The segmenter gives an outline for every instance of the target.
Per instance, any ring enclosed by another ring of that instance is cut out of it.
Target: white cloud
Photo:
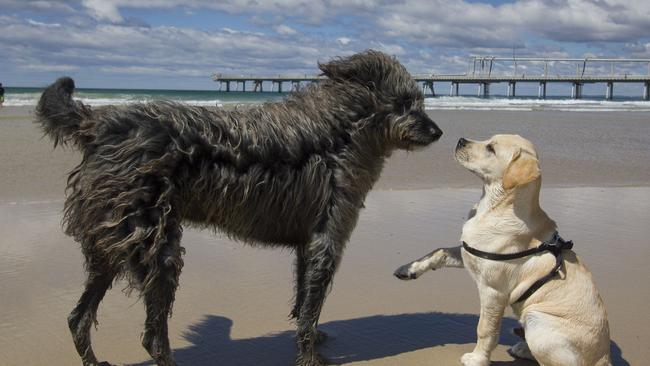
[[[279,34],[284,35],[292,35],[297,34],[297,31],[294,29],[286,25],[282,24],[277,26],[273,29]]]
[[[60,0],[56,1],[36,0],[0,0],[0,8],[4,10],[20,10],[24,9],[36,11],[59,11],[68,13],[69,12],[74,12],[73,4],[78,3],[79,0]]]
[[[557,41],[589,42],[602,41],[617,41],[645,36],[650,28],[650,0],[521,0],[496,6],[485,3],[471,3],[464,0],[406,0],[403,2],[386,5],[381,12],[386,15],[379,18],[378,23],[388,35],[406,37],[435,45],[466,47],[501,47],[506,48],[513,45],[522,44],[522,37],[526,33]]]
[[[337,38],[337,42],[345,46],[349,44],[352,40],[350,38],[346,37],[339,37],[341,38]]]
[[[125,21],[119,9],[131,8],[148,9],[170,9],[179,8],[184,12],[206,9],[236,14],[252,14],[251,19],[256,23],[271,21],[278,26],[289,17],[297,21],[321,24],[325,21],[336,21],[339,15],[351,15],[365,19],[370,25],[368,33],[373,32],[372,24],[378,26],[386,37],[400,37],[431,45],[450,47],[523,47],[522,38],[526,33],[557,41],[588,42],[600,42],[632,41],[639,37],[647,36],[647,31],[650,27],[650,0],[519,0],[499,5],[492,5],[487,0],[483,3],[466,0],[404,0],[397,2],[374,0],[234,0],[213,1],[209,0],[189,0],[181,3],[175,0],[64,0],[60,1],[30,0],[0,0],[0,6],[7,8],[21,8],[57,10],[65,9],[70,10],[80,2],[89,14],[98,20],[119,23]]]
[[[468,54],[511,55],[514,46],[517,55],[557,57],[580,56],[587,50],[596,55],[650,57],[650,0],[515,0],[497,6],[487,0],[403,0],[396,2],[381,0],[189,0],[182,3],[170,0],[0,0],[0,9],[27,10],[32,18],[22,18],[18,15],[0,15],[0,46],[9,66],[19,71],[31,66],[33,71],[52,72],[86,72],[113,77],[123,75],[203,77],[217,71],[244,73],[267,72],[315,72],[316,61],[347,54],[370,47],[395,55],[414,73],[427,72],[453,73],[466,71]],[[241,15],[248,23],[209,32],[192,26],[149,26],[128,17],[128,9],[160,9],[179,14],[209,10]],[[288,25],[301,24],[300,31]]]
[[[59,27],[62,25],[58,23],[46,23],[33,20],[28,18],[26,21],[28,23],[35,26],[48,27]]]
[[[496,16],[503,17],[517,29],[529,30],[543,37],[559,41],[587,42],[602,41],[618,41],[647,35],[647,31],[650,27],[650,2],[643,0],[603,0],[599,1],[585,0],[564,0],[558,1],[528,0],[503,5],[497,8]]]
[[[650,42],[646,43],[647,42],[637,42],[625,44],[624,49],[628,52],[631,57],[642,58],[650,58]],[[650,73],[650,66],[648,66],[648,73]]]
[[[281,14],[285,16],[299,17],[304,21],[318,24],[332,12],[326,0],[261,0],[257,1],[243,0],[225,0],[221,1],[203,0],[192,0],[181,2],[174,0],[83,0],[82,4],[92,16],[100,20],[107,20],[113,22],[122,22],[123,18],[118,9],[125,8],[156,9],[171,9],[181,7],[185,9],[207,9],[223,11],[231,14],[258,13]]]
[[[209,77],[210,74],[201,70],[186,68],[174,68],[155,66],[125,66],[121,67],[113,66],[100,67],[99,71],[108,73],[123,74],[150,75],[154,76],[158,75],[173,74],[178,76],[201,77]]]
[[[227,33],[232,34],[236,34],[240,32],[238,31],[228,27],[223,27],[222,30]]]
[[[397,44],[386,44],[381,42],[377,42],[373,47],[377,49],[388,54],[397,56],[406,54],[405,53],[405,51],[403,47]]]
[[[113,22],[121,22],[124,20],[119,11],[117,2],[113,2],[109,0],[83,0],[82,5],[87,8],[89,14],[95,18],[99,20],[107,20]]]
[[[79,69],[79,67],[74,65],[65,65],[59,64],[55,65],[49,64],[43,64],[34,63],[30,64],[19,65],[19,68],[29,71],[36,72],[58,72],[56,73],[64,72],[68,72],[75,71]]]
[[[299,36],[290,45],[283,36],[229,30],[205,31],[196,29],[164,26],[154,27],[136,27],[117,24],[96,24],[82,28],[67,23],[57,27],[47,27],[35,21],[29,22],[13,17],[0,17],[0,48],[6,51],[5,62],[15,65],[24,65],[21,69],[46,72],[91,71],[95,74],[108,73],[112,74],[133,75],[185,76],[209,79],[209,75],[217,71],[254,73],[296,71],[303,73],[316,73],[316,62],[339,54],[337,42],[318,43],[312,38]]]

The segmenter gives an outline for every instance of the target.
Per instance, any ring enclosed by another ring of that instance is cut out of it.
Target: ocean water
[[[148,89],[89,89],[77,88],[74,97],[89,105],[94,106],[124,104],[136,102],[146,102],[156,100],[172,100],[193,105],[208,106],[219,106],[229,104],[253,104],[280,99],[285,95],[278,93],[267,93],[227,92],[198,90],[170,90]],[[5,106],[31,106],[36,105],[43,90],[42,88],[5,88]]]
[[[481,98],[470,96],[451,97],[447,96],[427,97],[424,102],[427,109],[461,110],[504,110],[527,111],[543,110],[556,111],[624,111],[650,112],[650,102],[631,97],[620,96],[612,101],[607,101],[601,96],[585,96],[579,100],[573,100],[566,97],[555,96],[542,100],[529,96],[523,96],[512,98],[496,95],[489,98]],[[229,92],[215,91],[128,89],[77,89],[74,97],[85,103],[94,106],[121,104],[136,102],[144,102],[163,99],[181,102],[193,105],[208,106],[219,106],[243,104],[258,104],[283,98],[288,93],[266,92],[262,93],[244,92]],[[40,88],[22,88],[6,87],[5,100],[5,106],[35,106],[42,91]]]
[[[546,110],[551,111],[583,112],[590,111],[625,111],[650,112],[650,102],[632,98],[621,97],[610,101],[600,97],[592,96],[586,96],[581,99],[577,100],[564,97],[553,97],[545,99],[539,99],[532,97],[522,97],[510,98],[497,96],[488,98],[483,98],[462,96],[458,97],[440,96],[442,97],[426,98],[425,103],[426,109],[461,110],[499,110],[522,111],[542,111]]]

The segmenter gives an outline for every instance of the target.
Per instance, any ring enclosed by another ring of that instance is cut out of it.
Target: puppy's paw
[[[414,265],[412,264],[414,263],[410,263],[403,265],[400,267],[394,272],[394,276],[402,280],[411,280],[416,279],[418,278],[420,274],[413,270]]]
[[[535,359],[526,342],[519,342],[513,346],[506,351],[513,357],[515,358],[524,359],[535,361]]]
[[[488,366],[490,363],[490,359],[485,356],[481,354],[475,353],[467,353],[462,356],[460,360],[463,365],[466,366]]]

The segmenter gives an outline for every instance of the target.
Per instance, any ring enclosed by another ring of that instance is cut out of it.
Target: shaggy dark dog
[[[72,99],[74,81],[63,77],[45,90],[36,109],[39,122],[56,143],[72,144],[83,152],[83,160],[69,175],[64,221],[65,231],[81,244],[88,274],[85,290],[68,319],[75,346],[85,365],[98,365],[89,339],[99,303],[116,278],[127,278],[130,288],[140,291],[147,311],[142,343],[158,365],[174,365],[167,336],[167,324],[182,267],[181,223],[214,228],[246,243],[293,248],[297,256],[295,305],[290,315],[297,320],[297,365],[321,365],[325,362],[314,350],[320,335],[316,329],[323,302],[366,195],[378,178],[386,157],[396,148],[406,149],[427,146],[443,134],[423,110],[423,94],[403,66],[395,59],[373,50],[318,65],[327,79],[296,92],[283,101],[245,109],[226,110],[196,107],[169,102],[158,102],[92,109]]]

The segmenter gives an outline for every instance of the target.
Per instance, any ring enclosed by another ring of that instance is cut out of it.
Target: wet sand
[[[650,185],[650,116],[646,113],[624,112],[519,112],[497,111],[429,111],[432,117],[446,133],[440,141],[423,151],[408,152],[396,151],[389,160],[375,189],[477,188],[477,181],[451,158],[453,149],[459,137],[482,139],[497,133],[517,133],[532,140],[540,153],[545,186],[629,186]],[[3,175],[1,179],[0,202],[62,199],[67,173],[80,159],[78,153],[69,149],[53,149],[51,141],[43,136],[33,123],[33,112],[31,107],[4,107],[0,112],[0,169]]]
[[[432,272],[415,281],[402,282],[391,277],[394,268],[437,247],[456,244],[467,211],[479,197],[478,180],[455,165],[450,150],[459,136],[486,137],[494,132],[515,131],[535,141],[541,153],[544,178],[542,205],[559,226],[563,237],[574,240],[577,252],[590,267],[607,307],[612,332],[614,365],[642,365],[650,356],[650,315],[646,310],[650,297],[648,284],[650,249],[650,121],[646,115],[631,113],[595,113],[431,111],[446,134],[436,146],[420,152],[393,155],[376,190],[370,194],[321,317],[321,326],[332,336],[320,350],[332,360],[345,365],[457,365],[459,356],[473,348],[479,307],[476,287],[465,270],[452,269]],[[80,364],[64,321],[80,295],[84,278],[81,253],[73,241],[61,233],[60,222],[66,172],[80,159],[76,152],[55,150],[29,120],[29,108],[0,109],[0,365]],[[293,325],[287,320],[292,290],[291,252],[247,247],[211,232],[189,229],[184,232],[185,266],[170,323],[170,338],[180,365],[291,365],[294,356]],[[151,364],[139,341],[144,319],[143,306],[134,295],[128,299],[120,291],[124,284],[117,283],[100,306],[98,330],[93,333],[94,348],[100,358],[119,364]],[[520,366],[534,363],[513,360],[504,350],[517,340],[507,332],[516,324],[509,313],[492,364]]]

